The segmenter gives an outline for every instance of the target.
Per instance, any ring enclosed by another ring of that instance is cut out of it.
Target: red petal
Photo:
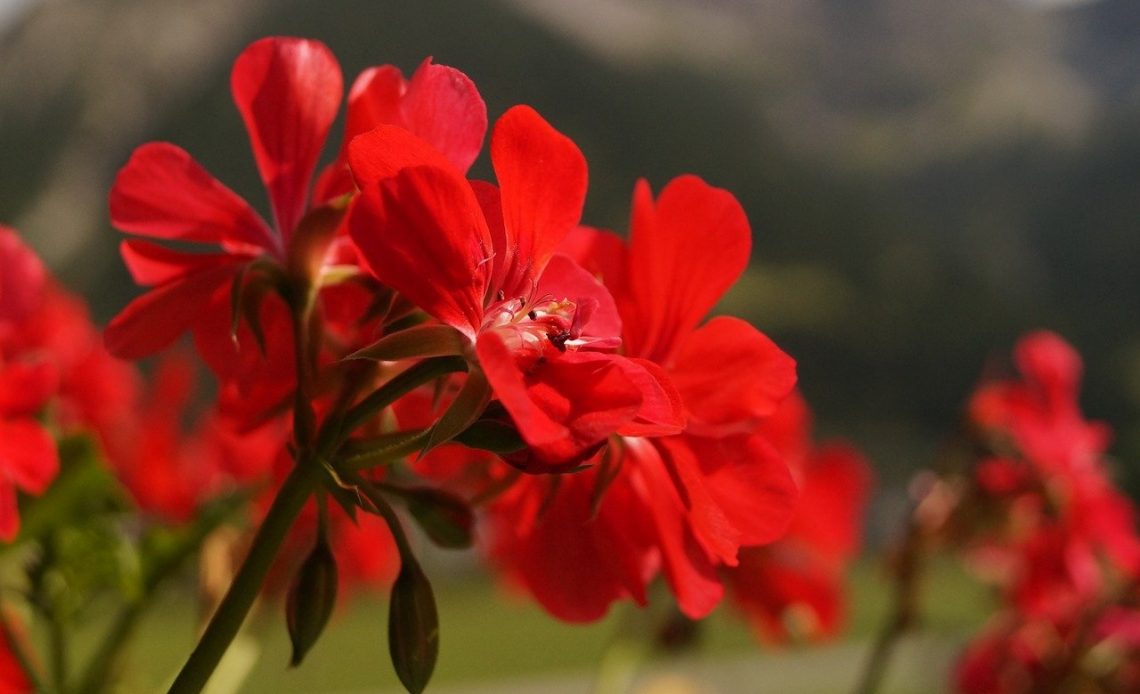
[[[1082,369],[1081,357],[1074,348],[1058,335],[1044,330],[1024,336],[1017,344],[1014,351],[1014,357],[1019,370],[1027,380],[1044,391],[1050,403],[1059,409],[1075,406]]]
[[[401,126],[425,141],[449,159],[460,172],[466,172],[478,155],[487,127],[486,107],[472,81],[460,71],[450,67],[432,64],[429,57],[419,67],[407,83],[397,69],[392,66],[373,67],[360,74],[352,88],[349,98],[349,112],[346,138],[350,139],[381,124]]]
[[[750,252],[750,228],[743,210],[731,193],[711,186],[692,175],[676,178],[664,188],[655,205],[647,183],[640,180],[635,189],[631,223],[630,290],[637,307],[635,320],[626,314],[627,353],[667,365],[680,340],[696,326],[746,267]]]
[[[853,450],[845,446],[834,444],[819,450],[807,464],[803,477],[797,515],[788,534],[825,556],[834,558],[837,562],[850,557],[857,552],[863,524],[862,519],[871,485],[871,469],[865,460]]]
[[[184,150],[170,143],[155,142],[142,145],[136,149],[127,163],[120,171],[112,188],[109,202],[111,222],[119,230],[155,238],[205,242],[242,244],[279,251],[279,242],[248,203],[208,173]]]
[[[12,417],[17,416],[33,416],[58,389],[60,380],[58,370],[55,363],[44,360],[31,362],[11,361],[0,363],[0,416]]]
[[[593,276],[564,255],[558,254],[552,256],[541,277],[534,295],[538,297],[550,296],[557,300],[568,298],[580,306],[587,302],[594,305],[590,318],[582,327],[584,337],[593,338],[612,338],[619,341],[622,333],[620,316],[613,299],[608,290]]]
[[[15,487],[4,481],[0,481],[0,541],[10,542],[17,536],[19,529],[18,505]]]
[[[794,390],[782,400],[776,410],[762,421],[757,432],[777,450],[793,470],[801,471],[813,448],[811,437],[812,414],[806,402],[798,390]]]
[[[136,283],[145,286],[153,286],[166,283],[187,275],[213,268],[238,263],[252,259],[253,255],[243,256],[239,254],[212,254],[184,253],[139,239],[129,239],[120,243],[120,252],[124,262]]]
[[[796,509],[799,493],[788,466],[776,451],[759,436],[738,436],[719,438],[684,436],[684,443],[694,454],[700,465],[703,485],[725,517],[739,532],[739,546],[748,546],[765,544],[785,536]],[[672,442],[680,439],[665,439]]]
[[[354,179],[358,187],[363,189],[372,184],[393,176],[406,167],[424,166],[438,167],[452,173],[455,177],[462,178],[461,174],[446,157],[428,143],[402,128],[389,125],[381,125],[353,139],[349,146],[348,162]]]
[[[655,440],[662,461],[672,478],[686,510],[692,531],[704,547],[722,563],[735,566],[737,551],[741,544],[741,533],[729,520],[723,509],[718,506],[706,486],[701,466],[693,452],[684,442],[683,437],[662,437]]]
[[[528,296],[554,250],[564,238],[579,222],[586,194],[587,172],[585,159],[575,143],[552,127],[530,107],[515,106],[498,119],[492,139],[491,156],[501,192],[507,247],[495,249],[504,255],[504,265],[497,271],[493,286],[504,290],[508,296]]]
[[[401,113],[405,127],[425,140],[450,159],[461,172],[466,172],[479,154],[487,127],[486,107],[473,82],[463,73],[451,67],[432,64],[430,57],[423,62],[412,76],[401,106]]]
[[[13,229],[0,225],[0,310],[0,321],[19,321],[37,308],[45,285],[46,274],[42,263],[32,250],[26,246]]]
[[[566,255],[601,281],[619,302],[628,293],[627,282],[628,250],[624,240],[612,232],[585,226],[578,226],[568,235],[558,247],[558,251]]]
[[[400,113],[400,103],[407,88],[407,83],[398,67],[390,65],[367,68],[358,75],[349,91],[345,133],[345,146],[357,136],[367,132],[380,125],[393,125],[404,126]]]
[[[792,637],[820,637],[832,635],[840,627],[845,605],[842,576],[827,565],[819,563],[812,554],[781,548],[776,550],[752,549],[742,552],[740,565],[726,574],[735,600],[759,637],[782,641]],[[801,619],[791,623],[787,618],[793,608]],[[807,616],[800,611],[810,609],[810,622],[802,623]]]
[[[670,377],[680,393],[689,416],[689,431],[702,435],[721,435],[751,431],[763,418],[772,414],[796,383],[795,362],[769,339],[745,321],[730,317],[715,317],[681,342]]]
[[[395,289],[437,319],[462,331],[473,340],[482,323],[484,296],[490,271],[490,236],[481,211],[469,185],[455,173],[432,167],[414,167],[403,170],[393,178],[364,189],[349,219],[350,233],[367,267],[385,284]]]
[[[641,393],[614,361],[619,357],[595,352],[567,352],[523,366],[519,362],[519,356],[509,348],[497,331],[485,331],[478,336],[477,351],[480,362],[499,399],[513,418],[521,434],[541,463],[526,472],[547,472],[572,464],[597,447],[636,414],[641,402]]]
[[[55,477],[59,468],[59,460],[55,442],[40,424],[30,419],[0,420],[0,476],[10,480],[23,491],[33,494],[42,494]]]
[[[679,609],[690,618],[697,619],[707,616],[721,599],[723,590],[714,560],[693,534],[691,521],[674,479],[669,475],[657,449],[646,439],[627,439],[625,452],[634,459],[625,463],[635,485],[641,487],[641,495],[652,516],[666,580],[676,597]]]
[[[314,168],[329,129],[336,116],[343,91],[342,75],[335,57],[324,44],[314,40],[274,37],[259,40],[248,46],[236,60],[231,73],[231,92],[245,123],[261,177],[268,190],[278,228],[287,241],[305,209],[307,191]]]
[[[654,569],[652,545],[653,530],[643,515],[635,512],[641,505],[629,486],[618,481],[610,486],[596,517],[591,510],[596,474],[588,471],[558,478],[528,476],[520,480],[489,507],[492,554],[530,591],[546,610],[559,619],[571,622],[590,622],[602,617],[614,601],[630,596],[641,605],[646,603],[645,587]]]
[[[136,359],[152,354],[167,346],[197,321],[213,292],[230,280],[238,269],[238,263],[227,266],[204,270],[155,288],[134,300],[110,322],[105,331],[104,340],[108,351],[122,359]]]
[[[624,358],[617,362],[625,371],[628,378],[637,385],[642,394],[642,403],[633,421],[619,429],[618,434],[622,436],[666,436],[678,433],[685,427],[686,422],[683,403],[681,397],[664,371],[660,366],[647,360]]]

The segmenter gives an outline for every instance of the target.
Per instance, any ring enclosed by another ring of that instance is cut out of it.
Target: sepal
[[[366,359],[382,361],[396,361],[404,359],[438,356],[450,356],[462,354],[468,342],[461,332],[450,326],[439,324],[420,324],[401,330],[389,333],[372,344],[349,355],[344,359]]]

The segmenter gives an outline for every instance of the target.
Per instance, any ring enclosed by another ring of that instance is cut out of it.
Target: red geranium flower
[[[619,320],[611,298],[599,282],[554,250],[579,221],[586,190],[586,162],[577,147],[527,106],[510,109],[497,123],[490,149],[500,188],[467,180],[449,160],[429,145],[398,128],[384,126],[353,140],[348,158],[363,193],[349,220],[350,231],[365,264],[377,278],[462,335],[499,400],[513,417],[534,458],[515,462],[529,472],[550,472],[574,467],[599,448],[613,431],[639,417],[652,421],[675,419],[672,404],[652,370],[607,352],[618,345]]]
[[[340,69],[329,49],[318,41],[293,38],[266,38],[251,44],[236,60],[231,75],[232,94],[248,131],[257,166],[270,197],[273,225],[266,222],[247,203],[204,170],[185,151],[169,143],[149,143],[137,149],[116,180],[110,199],[112,223],[123,231],[145,237],[125,240],[120,247],[127,265],[138,283],[155,287],[128,305],[109,325],[105,340],[113,353],[134,359],[164,348],[186,329],[193,329],[198,350],[222,382],[223,411],[247,428],[284,409],[292,390],[295,370],[289,314],[281,300],[262,297],[283,274],[302,273],[319,284],[328,264],[354,270],[356,258],[347,240],[307,230],[329,223],[315,209],[355,191],[345,165],[348,141],[383,122],[423,135],[460,166],[468,166],[480,148],[486,125],[485,107],[473,84],[461,72],[425,61],[407,83],[391,65],[368,69],[358,78],[349,95],[347,131],[339,158],[323,172],[310,204],[308,190],[321,148],[338,109],[343,87]],[[166,247],[151,240],[208,244],[213,252]],[[234,308],[245,318],[232,337]],[[342,334],[360,327],[337,324]],[[251,305],[233,304],[239,294]]]
[[[158,142],[140,146],[117,177],[110,196],[111,221],[119,230],[154,239],[196,242],[221,246],[221,253],[188,253],[139,239],[125,240],[120,247],[125,261],[137,283],[156,287],[130,304],[107,326],[106,339],[110,351],[125,358],[141,358],[166,346],[187,329],[196,325],[205,311],[229,313],[229,284],[250,262],[263,255],[282,265],[286,264],[291,239],[307,207],[308,186],[324,140],[338,110],[342,92],[342,78],[338,64],[328,48],[318,41],[290,38],[266,38],[253,43],[237,58],[230,77],[233,96],[248,131],[260,175],[269,193],[274,221],[272,229],[244,200],[205,171],[188,153],[173,144]]]
[[[751,234],[743,211],[732,195],[687,175],[668,184],[655,204],[644,181],[635,190],[629,250],[615,235],[583,229],[565,246],[613,290],[622,318],[625,353],[651,372],[675,384],[688,422],[681,436],[657,421],[633,421],[617,429],[618,437],[590,470],[552,480],[524,478],[492,505],[492,552],[512,576],[521,583],[553,614],[565,620],[584,621],[599,618],[613,601],[626,596],[644,604],[648,582],[661,570],[685,614],[696,619],[709,613],[724,592],[718,567],[736,565],[739,548],[771,542],[784,532],[791,517],[796,490],[787,466],[756,428],[795,386],[794,362],[762,334],[743,321],[720,316],[699,327],[700,321],[748,264]]]

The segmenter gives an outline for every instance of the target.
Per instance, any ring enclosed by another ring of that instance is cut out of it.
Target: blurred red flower
[[[734,600],[761,638],[771,639],[829,637],[841,626],[846,606],[845,571],[859,550],[865,508],[871,484],[871,468],[860,454],[846,444],[832,443],[816,446],[811,439],[811,411],[798,391],[783,401],[776,413],[763,423],[760,433],[775,446],[791,469],[800,493],[796,513],[786,536],[767,546],[741,549],[739,566],[725,570]]]

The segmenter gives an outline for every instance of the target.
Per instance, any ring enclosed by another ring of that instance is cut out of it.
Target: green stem
[[[279,491],[255,536],[248,553],[226,594],[211,618],[197,645],[169,690],[171,694],[201,691],[239,630],[246,616],[258,594],[271,565],[292,524],[324,475],[323,469],[310,458],[301,457]]]
[[[311,494],[316,490],[326,472],[316,458],[324,458],[338,447],[345,436],[378,412],[415,388],[448,373],[463,370],[466,365],[461,358],[443,357],[424,360],[390,380],[347,412],[343,418],[329,418],[335,428],[323,431],[319,434],[316,455],[302,455],[278,493],[229,589],[207,626],[201,638],[169,690],[171,694],[177,694],[201,691],[243,623],[276,554],[294,520]]]
[[[915,519],[915,512],[913,508],[909,512],[906,535],[895,559],[893,570],[893,584],[891,613],[877,635],[855,690],[855,694],[873,694],[879,690],[895,647],[903,635],[912,627],[918,615],[919,605],[919,582],[923,568],[923,551],[922,532]]]
[[[466,370],[466,363],[461,357],[435,357],[425,359],[390,379],[382,387],[365,398],[347,412],[339,425],[340,432],[351,432],[364,423],[378,412],[417,387],[446,374]],[[322,442],[328,435],[319,437]]]
[[[319,343],[319,338],[312,342],[310,333],[315,296],[312,286],[302,282],[293,287],[293,296],[289,301],[293,314],[292,324],[295,356],[296,382],[294,404],[294,438],[299,448],[304,449],[309,448],[315,433],[315,416],[310,395],[312,350],[314,342]]]

